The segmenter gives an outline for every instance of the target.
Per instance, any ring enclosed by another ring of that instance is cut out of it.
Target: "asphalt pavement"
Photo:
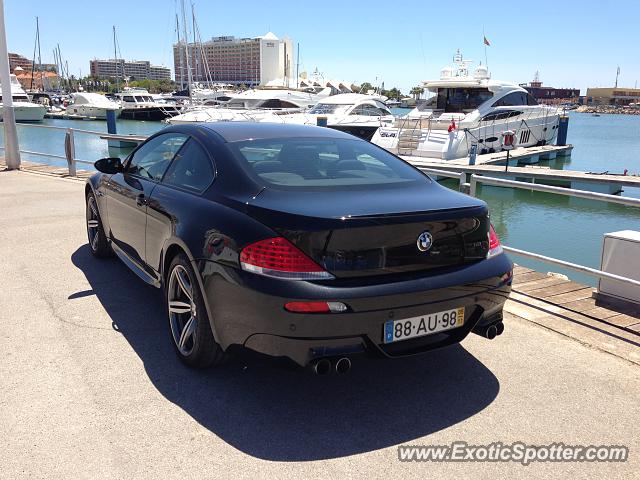
[[[314,376],[285,362],[248,354],[239,356],[220,369],[192,372],[178,361],[172,349],[160,292],[145,284],[116,259],[96,260],[90,256],[85,233],[83,184],[77,181],[21,172],[0,172],[0,478],[92,479],[355,478],[640,478],[640,366],[516,317],[507,317],[505,333],[491,342],[473,334],[460,345],[406,360],[358,359],[348,375]],[[442,445],[461,440],[475,445],[521,441],[531,444],[627,445],[631,456],[626,463],[505,463],[399,462],[397,445]]]

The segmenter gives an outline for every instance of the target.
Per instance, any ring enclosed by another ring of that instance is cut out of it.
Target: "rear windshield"
[[[382,149],[362,140],[310,138],[290,138],[284,139],[250,140],[227,144],[251,172],[265,184],[288,187],[313,187],[320,188],[398,184],[420,181],[429,181],[427,177],[404,162]]]

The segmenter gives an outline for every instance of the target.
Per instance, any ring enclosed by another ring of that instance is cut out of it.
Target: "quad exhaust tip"
[[[346,357],[343,357],[336,359],[332,362],[329,358],[322,358],[314,361],[311,365],[311,370],[317,375],[326,375],[330,373],[334,372],[338,374],[344,374],[349,372],[351,368],[352,364],[350,359]]]
[[[332,367],[331,362],[327,359],[319,359],[312,365],[312,369],[315,374],[320,375],[325,375],[331,372]]]
[[[351,367],[351,362],[349,358],[345,357],[338,359],[335,363],[335,372],[338,374],[342,374],[347,373],[350,371]]]

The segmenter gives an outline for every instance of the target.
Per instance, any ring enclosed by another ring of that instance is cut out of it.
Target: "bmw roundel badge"
[[[417,247],[419,251],[424,252],[428,251],[431,247],[433,243],[433,238],[431,233],[427,231],[423,231],[418,237],[417,242]]]

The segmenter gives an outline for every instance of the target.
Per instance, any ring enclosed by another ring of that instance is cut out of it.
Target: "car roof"
[[[273,123],[243,122],[204,122],[196,124],[199,127],[204,127],[218,134],[226,142],[232,142],[256,139],[261,139],[302,137],[328,138],[357,139],[352,135],[329,128],[308,125]]]

